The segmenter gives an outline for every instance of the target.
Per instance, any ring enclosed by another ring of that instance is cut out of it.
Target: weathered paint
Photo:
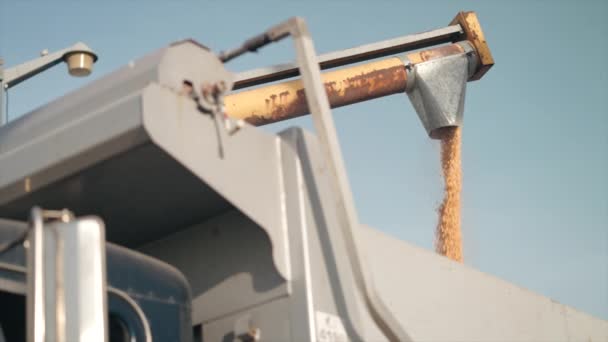
[[[469,80],[471,81],[480,79],[494,64],[494,60],[488,45],[485,39],[482,29],[475,12],[459,12],[457,16],[452,21],[449,25],[460,24],[465,34],[460,40],[467,40],[472,43],[478,56],[479,62],[477,70]]]
[[[323,73],[323,80],[329,101],[332,108],[338,107],[399,93],[404,93],[407,81],[407,76],[403,61],[395,56],[390,58],[371,62],[330,72]],[[225,106],[227,114],[232,118],[243,119],[254,125],[262,125],[304,115],[309,112],[303,85],[300,80],[294,80],[231,94],[225,97]],[[410,62],[414,64],[463,52],[462,47],[456,44],[452,44],[413,53],[407,55]]]
[[[338,107],[370,99],[405,91],[406,75],[402,61],[397,58],[392,58],[334,71],[323,74],[323,80],[328,97],[332,107]],[[250,124],[259,125],[284,120],[289,118],[303,115],[309,112],[303,85],[300,80],[295,80],[229,95],[225,99],[226,110],[229,116],[247,120]]]
[[[449,45],[445,45],[430,49],[412,53],[407,55],[408,59],[412,64],[416,64],[444,57],[461,53],[464,51],[460,45],[456,44],[451,44]]]

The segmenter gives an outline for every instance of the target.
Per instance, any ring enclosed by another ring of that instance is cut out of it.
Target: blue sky
[[[68,77],[63,64],[9,91],[9,113],[13,119],[174,40],[192,37],[217,51],[231,47],[287,17],[298,15],[307,19],[318,53],[322,53],[445,26],[459,10],[477,10],[497,65],[481,80],[468,84],[463,135],[463,233],[466,264],[608,320],[608,72],[606,66],[608,51],[608,2],[599,0],[565,1],[554,0],[514,1],[399,1],[395,0],[255,1],[183,0],[163,1],[72,1],[0,0],[0,53],[9,67],[35,57],[44,48],[54,51],[83,40],[100,55],[94,74],[85,80]],[[429,140],[405,94],[333,110],[361,221],[421,247],[432,249],[437,208],[442,194],[438,142]],[[294,59],[290,43],[281,43],[229,64],[235,72]],[[301,118],[269,127],[271,131],[294,125],[312,128],[310,118]]]

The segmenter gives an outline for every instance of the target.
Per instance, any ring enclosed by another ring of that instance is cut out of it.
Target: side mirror
[[[40,342],[53,341],[63,342],[80,341],[95,341],[104,342],[108,340],[105,235],[104,223],[99,219],[94,217],[74,219],[69,211],[46,211],[35,207],[31,213],[30,229],[27,247],[27,329],[28,341]]]

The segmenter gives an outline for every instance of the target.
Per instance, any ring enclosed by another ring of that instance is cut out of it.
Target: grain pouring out
[[[453,260],[463,262],[461,227],[461,201],[462,179],[461,156],[461,127],[445,127],[438,133],[441,140],[441,162],[443,175],[445,184],[443,201],[438,210],[438,222],[436,230],[436,251],[441,254]]]

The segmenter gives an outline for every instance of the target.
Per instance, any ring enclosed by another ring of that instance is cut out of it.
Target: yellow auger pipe
[[[403,55],[369,62],[324,73],[323,80],[331,107],[335,108],[394,94],[405,92],[407,84],[407,73],[405,67],[405,60],[413,65],[423,62],[462,53],[465,49],[459,44],[453,43]],[[225,97],[226,112],[231,117],[237,119],[243,119],[254,125],[263,125],[304,115],[309,113],[304,88],[300,80],[293,80],[258,88],[236,92]],[[470,80],[479,80],[494,63],[475,13],[471,12],[460,12],[450,25],[460,25],[463,34],[456,40],[468,40],[477,55],[478,64],[475,72]]]
[[[398,57],[384,59],[329,72],[323,73],[323,81],[332,108],[338,107],[399,93],[403,94],[406,88],[407,78],[404,61]],[[231,117],[237,119],[243,119],[254,125],[261,125],[284,120],[309,113],[303,86],[301,80],[294,80],[234,93],[225,97],[226,112]],[[456,54],[463,53],[463,48],[456,43],[413,53],[406,55],[409,62],[414,64]]]

